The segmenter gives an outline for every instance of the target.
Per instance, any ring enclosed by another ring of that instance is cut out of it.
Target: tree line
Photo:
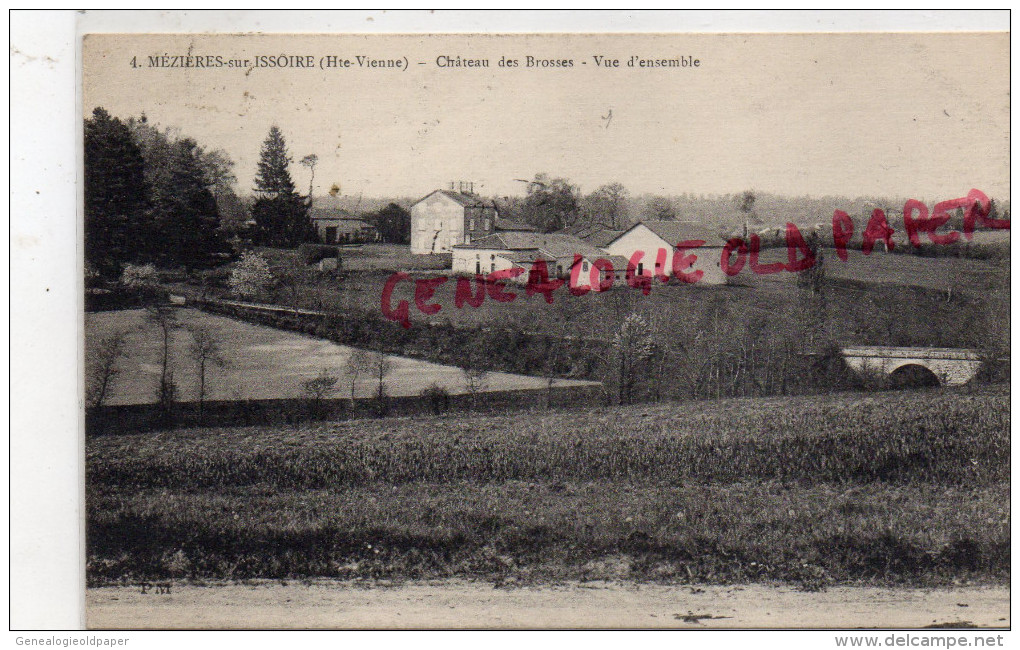
[[[246,201],[235,193],[234,163],[222,150],[206,148],[172,128],[160,129],[150,124],[145,116],[123,120],[112,116],[103,108],[98,106],[84,122],[85,261],[90,272],[102,277],[116,277],[127,264],[151,264],[163,268],[203,269],[226,260],[238,249],[239,240],[261,245],[291,247],[318,239],[308,216],[309,200],[297,191],[289,167],[292,161],[282,132],[272,125],[262,147],[253,189],[255,201]],[[314,171],[316,156],[307,156],[300,162]]]

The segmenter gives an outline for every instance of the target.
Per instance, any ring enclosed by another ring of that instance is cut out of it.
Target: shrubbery
[[[231,272],[228,283],[232,292],[237,296],[244,299],[254,299],[258,297],[268,289],[273,279],[268,263],[264,257],[257,252],[247,251]]]
[[[298,257],[307,265],[313,264],[328,258],[335,258],[340,259],[339,248],[334,245],[307,243],[303,243],[298,247],[297,252]]]

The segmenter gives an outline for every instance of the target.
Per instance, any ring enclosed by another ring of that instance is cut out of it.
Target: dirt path
[[[593,584],[530,588],[496,589],[491,584],[453,581],[366,589],[349,583],[322,582],[311,585],[268,583],[254,585],[174,586],[170,595],[142,594],[138,587],[112,587],[89,589],[86,595],[88,628],[613,628],[856,628],[921,627],[942,623],[965,623],[982,627],[1009,627],[1009,587],[958,588],[941,590],[840,587],[810,594],[790,588],[753,585],[727,587]]]

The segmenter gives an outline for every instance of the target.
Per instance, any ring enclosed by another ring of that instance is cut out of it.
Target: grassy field
[[[192,329],[205,328],[219,344],[223,365],[210,364],[207,373],[206,400],[304,398],[302,382],[316,377],[323,369],[340,378],[352,353],[352,348],[304,335],[276,330],[190,309],[180,309],[175,312],[180,327],[173,332],[172,355],[180,401],[197,400],[198,373],[188,353],[193,341]],[[99,341],[118,332],[125,333],[125,354],[118,362],[119,371],[105,403],[112,405],[155,403],[160,373],[161,335],[156,325],[147,322],[144,309],[86,313],[85,318],[86,363],[91,364]],[[416,395],[434,383],[454,394],[467,392],[466,383],[461,369],[392,355],[393,367],[385,382],[390,396]],[[494,372],[485,377],[485,390],[545,389],[546,379]],[[372,396],[378,382],[364,371],[356,383],[356,397]],[[333,397],[349,397],[349,387],[341,381]],[[584,382],[557,380],[559,386],[576,385]]]
[[[974,347],[986,333],[976,334],[974,325],[983,325],[975,315],[995,300],[1008,306],[1009,262],[1005,261],[921,257],[877,252],[868,257],[851,249],[847,263],[839,260],[832,250],[826,250],[825,315],[829,337],[844,344]],[[722,313],[734,333],[776,320],[803,321],[805,298],[792,273],[755,277],[746,267],[730,287],[655,283],[649,296],[623,285],[607,293],[573,297],[562,287],[554,293],[554,304],[547,304],[542,295],[527,296],[523,287],[512,287],[518,298],[505,304],[486,299],[479,307],[455,307],[456,282],[452,279],[439,286],[430,302],[440,305],[439,313],[424,315],[414,305],[414,282],[399,282],[391,300],[394,306],[401,300],[409,302],[411,323],[447,322],[458,327],[512,325],[526,331],[607,339],[614,335],[625,315],[637,311],[652,321],[664,319],[682,324],[709,316],[709,312]],[[349,254],[344,280],[322,276],[299,287],[297,301],[301,307],[344,313],[366,312],[381,315],[381,294],[393,270],[407,270],[415,280],[445,274],[424,261],[415,267],[406,250],[394,245],[367,245]],[[762,252],[762,262],[785,260],[786,249],[771,249]],[[271,299],[290,306],[295,299],[288,289]],[[994,306],[992,321],[1001,321],[1002,308]],[[275,258],[280,265],[289,253],[275,251]]]
[[[88,578],[91,585],[159,579],[194,580],[265,578],[479,578],[501,583],[607,579],[682,582],[786,582],[813,589],[832,584],[892,584],[1007,583],[1009,575],[1009,393],[1003,386],[957,392],[945,390],[665,404],[521,415],[374,420],[293,428],[198,429],[89,439],[86,452]]]

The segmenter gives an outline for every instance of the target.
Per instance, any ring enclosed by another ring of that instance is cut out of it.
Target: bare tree
[[[487,388],[487,379],[489,371],[482,366],[480,356],[474,349],[465,356],[461,369],[465,384],[471,399],[471,407],[474,412],[477,408],[477,402],[479,394]]]
[[[86,390],[88,396],[87,401],[94,407],[99,407],[103,405],[115,378],[120,372],[117,362],[124,353],[126,332],[117,332],[100,340],[96,347],[93,360],[88,370]]]
[[[322,411],[322,401],[335,390],[338,381],[338,377],[330,373],[328,369],[323,368],[317,377],[302,382],[302,387],[305,393],[312,402],[312,412],[315,417],[321,417]]]
[[[373,377],[377,380],[376,401],[377,414],[381,417],[385,415],[388,411],[388,399],[385,380],[392,370],[393,366],[392,359],[383,352],[377,351],[371,354],[370,366]]]
[[[627,316],[616,334],[613,347],[618,375],[618,397],[621,404],[626,404],[632,401],[635,395],[636,389],[640,382],[639,370],[642,363],[651,356],[653,349],[653,341],[647,321],[644,317],[635,312]]]
[[[352,416],[356,413],[357,409],[356,395],[357,383],[359,376],[372,370],[372,359],[368,351],[358,348],[353,348],[344,370],[345,379],[349,382],[349,392]]]
[[[309,168],[311,173],[308,198],[309,206],[311,206],[313,200],[312,196],[313,192],[314,178],[315,168],[319,160],[317,155],[313,153],[305,156],[300,160],[300,164]]]
[[[219,342],[208,328],[197,326],[190,329],[193,341],[189,349],[190,356],[197,366],[199,383],[198,384],[199,420],[200,426],[204,421],[204,403],[207,393],[206,382],[208,366],[224,366],[226,362],[221,353]]]
[[[172,353],[172,344],[173,332],[180,327],[175,311],[171,306],[161,305],[147,308],[147,319],[149,323],[157,327],[161,337],[160,360],[160,377],[157,392],[158,403],[165,421],[170,419],[177,395],[177,386],[174,380],[174,375]]]

